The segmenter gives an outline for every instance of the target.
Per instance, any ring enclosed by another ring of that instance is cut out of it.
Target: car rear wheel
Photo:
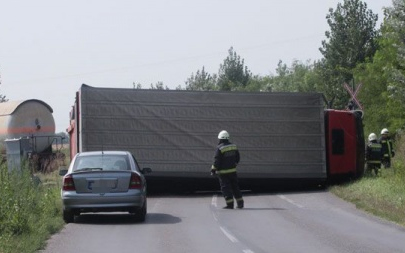
[[[63,219],[65,222],[66,223],[73,223],[74,221],[74,213],[72,211],[64,210],[63,211]]]
[[[145,200],[144,204],[138,211],[137,209],[134,215],[134,220],[138,222],[144,222],[146,218],[147,208],[147,201]]]

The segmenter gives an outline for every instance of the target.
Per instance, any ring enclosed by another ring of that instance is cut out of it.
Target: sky
[[[203,68],[210,74],[216,74],[231,48],[244,60],[244,64],[255,76],[275,75],[275,70],[280,60],[289,65],[295,60],[304,62],[317,60],[323,58],[319,51],[322,41],[326,39],[325,32],[330,30],[326,20],[329,8],[335,9],[338,4],[344,1],[330,0],[172,0],[149,0],[145,1],[129,0],[18,0],[12,1],[0,0],[0,94],[5,96],[9,101],[35,99],[40,99],[52,107],[55,121],[56,133],[65,132],[69,124],[69,113],[75,100],[75,94],[83,83],[96,87],[133,88],[133,83],[140,83],[144,89],[160,81],[172,90],[179,86],[185,87],[185,81],[194,73]],[[378,17],[381,24],[383,17],[383,8],[392,6],[392,0],[369,0],[364,2]]]

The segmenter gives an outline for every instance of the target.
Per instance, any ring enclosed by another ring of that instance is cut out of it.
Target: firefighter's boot
[[[226,202],[226,206],[222,209],[233,209],[234,207],[234,202],[233,197],[225,197]]]
[[[244,203],[243,198],[242,200],[238,200],[237,203],[237,208],[241,209],[244,208]]]

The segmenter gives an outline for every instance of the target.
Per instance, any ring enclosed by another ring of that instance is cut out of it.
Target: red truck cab
[[[363,175],[364,171],[365,153],[365,148],[364,135],[362,123],[362,118],[363,114],[362,111],[356,111],[334,110],[329,109],[325,111],[325,133],[328,177],[335,177],[341,175],[351,174],[355,177],[359,177]]]

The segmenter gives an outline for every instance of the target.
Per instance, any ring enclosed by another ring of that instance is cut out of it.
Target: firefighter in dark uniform
[[[229,141],[230,136],[227,131],[223,130],[218,134],[219,143],[216,150],[214,158],[214,162],[211,168],[211,175],[217,175],[220,183],[221,190],[225,199],[226,203],[225,209],[234,209],[234,201],[235,199],[238,208],[244,208],[244,202],[239,186],[236,168],[238,164],[240,159],[240,155],[237,146]]]
[[[365,154],[366,158],[366,174],[371,174],[373,170],[376,176],[377,174],[378,176],[378,172],[381,167],[381,163],[383,155],[382,150],[382,145],[378,142],[376,133],[371,133],[368,138],[368,142],[366,146]]]
[[[393,149],[393,146],[391,138],[389,136],[389,132],[387,128],[383,128],[381,132],[381,136],[379,140],[379,144],[380,142],[382,146],[383,159],[382,157],[382,163],[385,169],[386,168],[390,168],[391,166],[391,160],[395,155],[395,153]]]

